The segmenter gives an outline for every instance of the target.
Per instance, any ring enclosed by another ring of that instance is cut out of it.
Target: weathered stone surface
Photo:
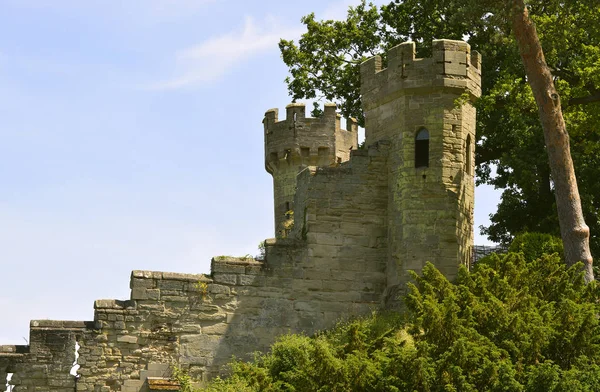
[[[388,69],[381,69],[381,57],[372,58],[361,65],[362,99],[366,116],[366,149],[357,149],[357,123],[350,118],[344,131],[334,105],[326,105],[322,118],[306,118],[304,104],[288,104],[285,120],[279,120],[277,109],[268,110],[264,119],[266,169],[274,178],[276,239],[266,239],[264,261],[246,257],[217,256],[212,260],[211,275],[136,270],[130,275],[131,300],[97,300],[94,304],[94,322],[39,320],[31,321],[29,346],[0,346],[0,381],[11,371],[18,392],[42,391],[139,392],[153,390],[176,390],[177,386],[169,379],[173,365],[186,369],[196,379],[205,381],[219,374],[230,357],[249,358],[255,350],[265,350],[281,333],[298,332],[311,334],[349,316],[367,314],[383,305],[385,290],[396,289],[406,282],[409,270],[421,271],[426,261],[432,261],[446,276],[455,277],[459,265],[468,263],[473,239],[473,219],[475,110],[470,101],[456,107],[456,99],[464,92],[473,100],[480,95],[480,58],[462,41],[434,40],[432,59],[414,59],[414,43],[404,43],[388,51]],[[428,166],[416,167],[416,134],[425,128],[428,132]],[[76,343],[79,347],[79,379],[69,375],[75,356]]]

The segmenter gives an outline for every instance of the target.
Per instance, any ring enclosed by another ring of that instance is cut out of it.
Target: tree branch
[[[568,103],[569,107],[571,105],[583,105],[596,102],[600,102],[600,92],[584,97],[578,97],[569,99]]]

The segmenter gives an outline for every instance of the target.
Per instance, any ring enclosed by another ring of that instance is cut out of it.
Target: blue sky
[[[284,107],[289,101],[284,80],[288,71],[278,55],[278,38],[295,38],[303,32],[300,17],[314,11],[319,18],[343,18],[348,5],[358,1],[305,0],[301,2],[230,0],[0,0],[0,222],[0,259],[2,263],[0,302],[0,344],[24,344],[30,319],[93,319],[93,300],[101,298],[128,298],[129,273],[134,269],[159,270],[196,273],[209,272],[211,256],[256,254],[258,242],[273,235],[272,179],[264,170],[261,120],[267,108]],[[480,187],[476,207],[476,225],[481,225],[495,206],[498,194]]]

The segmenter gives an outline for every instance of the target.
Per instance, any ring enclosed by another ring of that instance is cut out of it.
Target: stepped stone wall
[[[128,392],[150,390],[148,377],[170,377],[173,365],[185,370],[195,379],[204,381],[227,371],[223,365],[233,356],[249,359],[256,350],[266,350],[275,337],[293,331],[303,331],[310,334],[327,327],[350,314],[363,314],[376,309],[385,281],[382,266],[369,269],[369,264],[355,265],[348,269],[342,267],[339,260],[322,263],[302,263],[309,257],[305,244],[291,240],[272,240],[267,243],[266,261],[228,257],[214,258],[212,265],[212,276],[134,270],[131,277],[131,299],[123,301],[113,300],[99,300],[95,302],[94,320],[89,322],[47,321],[31,321],[30,347],[0,346],[0,368],[13,374],[14,392],[35,391],[89,391],[121,391]],[[79,344],[79,379],[68,374],[75,362],[75,342]]]
[[[364,63],[361,68],[363,103],[366,116],[366,147],[358,150],[356,121],[348,119],[347,130],[342,129],[334,105],[327,105],[321,118],[306,118],[303,104],[287,105],[285,120],[279,120],[276,108],[268,111],[264,118],[265,166],[274,179],[275,224],[276,238],[265,241],[264,259],[221,257],[213,258],[210,275],[147,271],[132,271],[128,300],[97,300],[94,305],[93,321],[32,321],[28,346],[0,346],[0,381],[10,372],[15,392],[54,392],[79,391],[102,392],[142,392],[178,388],[170,379],[174,366],[184,370],[201,383],[227,372],[226,364],[232,356],[249,360],[255,351],[265,351],[279,335],[294,332],[310,334],[333,326],[337,321],[368,313],[380,308],[397,306],[398,294],[405,286],[411,270],[419,271],[428,260],[452,278],[460,265],[469,265],[473,238],[473,191],[475,112],[472,101],[480,95],[480,58],[462,41],[434,40],[432,59],[415,59],[413,43],[402,44],[390,51],[386,69],[378,56]],[[424,129],[428,130],[426,142],[416,136]]]

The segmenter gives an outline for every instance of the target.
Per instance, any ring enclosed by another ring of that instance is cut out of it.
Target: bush
[[[532,232],[520,234],[515,237],[508,250],[510,252],[522,252],[526,260],[530,261],[541,257],[545,254],[557,254],[562,258],[564,258],[564,253],[563,244],[561,238],[549,234]]]
[[[596,282],[585,285],[579,264],[568,269],[557,254],[527,260],[524,252],[490,256],[477,264],[471,272],[461,268],[456,283],[449,282],[431,263],[425,267],[421,276],[414,275],[414,283],[409,286],[405,314],[378,314],[340,324],[335,328],[312,337],[297,335],[282,336],[273,346],[270,353],[258,356],[253,362],[233,362],[231,378],[214,381],[207,390],[212,391],[486,391],[600,391],[600,328],[598,319],[600,298],[600,290]]]

